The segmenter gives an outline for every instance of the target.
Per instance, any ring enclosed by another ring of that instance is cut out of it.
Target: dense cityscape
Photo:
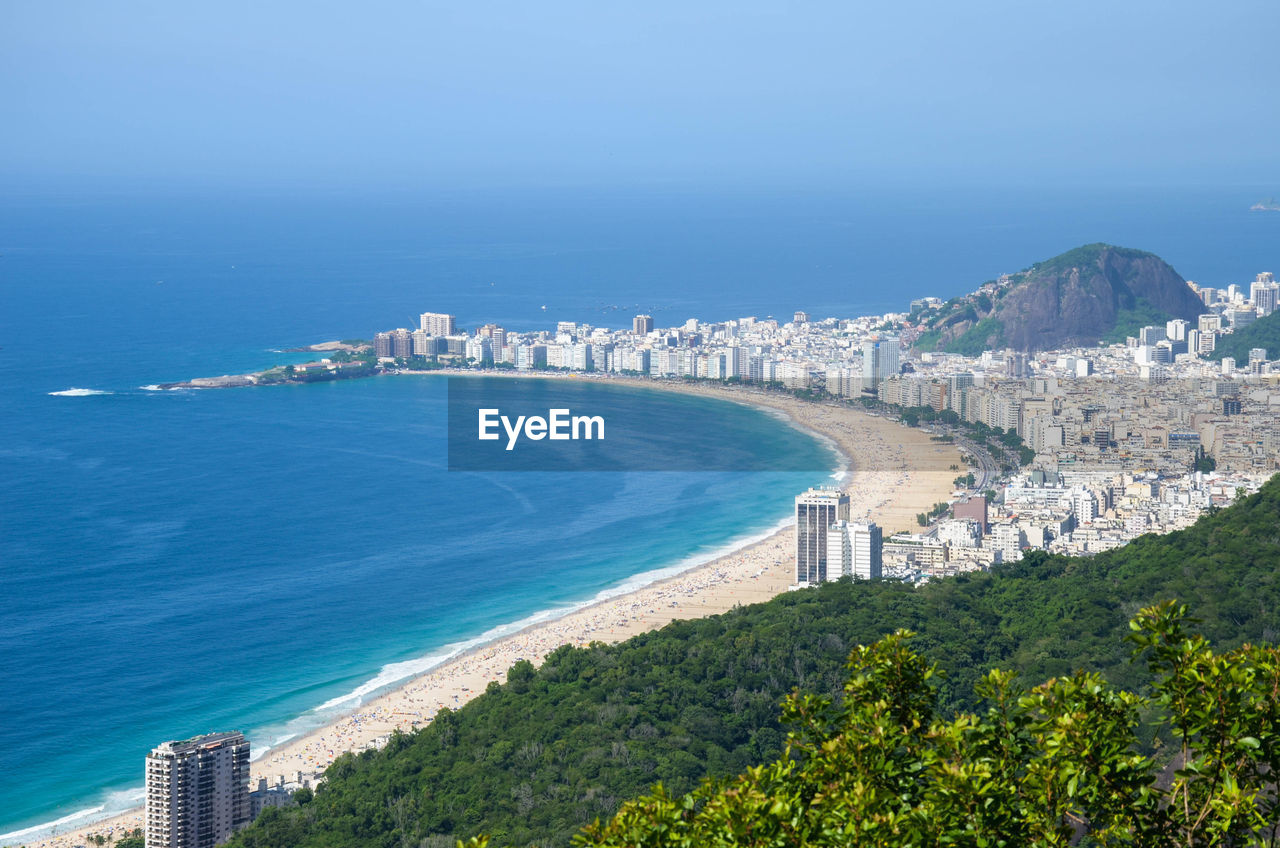
[[[1188,283],[1206,310],[1195,323],[1179,319],[1144,327],[1123,343],[1038,352],[984,351],[978,356],[911,350],[929,313],[944,306],[938,297],[914,300],[908,312],[858,318],[815,320],[800,310],[788,321],[747,317],[713,323],[691,319],[678,326],[659,329],[649,315],[637,315],[630,329],[614,330],[566,321],[552,330],[518,334],[489,323],[468,334],[448,314],[424,313],[416,330],[402,328],[376,334],[373,352],[386,368],[448,365],[532,371],[557,371],[752,384],[864,405],[875,414],[890,414],[936,430],[938,439],[959,440],[972,467],[960,470],[954,500],[921,519],[921,531],[883,540],[883,575],[917,581],[1017,560],[1029,549],[1086,555],[1117,547],[1138,536],[1188,527],[1207,510],[1227,505],[1242,493],[1255,491],[1280,465],[1280,370],[1265,348],[1252,348],[1246,361],[1207,359],[1221,339],[1276,311],[1280,284],[1263,272],[1249,285],[1219,289]],[[797,585],[809,585],[813,573],[802,566],[797,542]],[[857,571],[833,569],[829,574],[872,574],[867,562]],[[343,363],[327,362],[312,367],[341,368]]]

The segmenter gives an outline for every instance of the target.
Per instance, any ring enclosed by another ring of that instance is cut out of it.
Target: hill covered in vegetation
[[[412,735],[396,736],[385,749],[340,757],[329,770],[327,783],[297,809],[270,810],[230,843],[239,848],[274,846],[444,846],[475,834],[488,833],[497,845],[567,846],[574,833],[660,782],[675,796],[690,792],[706,775],[723,779],[779,757],[786,741],[777,704],[794,689],[840,698],[847,676],[845,662],[854,646],[872,643],[901,627],[917,632],[912,646],[946,672],[936,686],[936,712],[943,717],[978,706],[975,688],[990,668],[1011,669],[1036,682],[1086,669],[1115,685],[1141,692],[1151,684],[1148,670],[1130,663],[1127,622],[1143,607],[1172,597],[1192,607],[1204,635],[1220,648],[1276,639],[1280,632],[1280,477],[1250,497],[1168,537],[1148,536],[1093,558],[1070,558],[1038,553],[988,574],[961,576],[915,588],[892,581],[828,584],[708,619],[677,623],[618,645],[559,649],[539,669],[523,662],[512,669],[506,682]]]
[[[937,350],[975,356],[984,350],[1007,347],[1027,352],[1123,340],[1143,326],[1179,318],[1194,321],[1204,306],[1174,269],[1154,254],[1100,243],[1079,247],[1017,273],[984,284],[974,293],[945,302],[940,308],[924,310],[914,316],[924,329],[914,346],[923,350]]]
[[[1209,359],[1220,360],[1229,356],[1235,358],[1239,364],[1247,362],[1250,350],[1256,348],[1265,348],[1268,352],[1268,358],[1280,357],[1280,310],[1259,319],[1249,326],[1218,338],[1214,351],[1209,355]]]
[[[797,692],[783,702],[783,718],[791,727],[784,755],[726,782],[709,781],[684,799],[672,797],[659,786],[651,795],[628,804],[607,824],[589,826],[576,844],[601,848],[844,848],[848,846],[1010,846],[1129,845],[1158,848],[1206,845],[1274,846],[1280,835],[1280,799],[1274,777],[1280,769],[1280,648],[1258,644],[1216,653],[1188,625],[1185,607],[1168,602],[1143,609],[1131,622],[1131,641],[1146,658],[1154,678],[1150,697],[1110,686],[1095,673],[1081,671],[1024,689],[1012,673],[993,669],[979,686],[982,709],[952,717],[937,716],[932,682],[938,669],[909,647],[910,633],[901,632],[854,651],[842,702]],[[1154,726],[1172,753],[1147,752],[1139,733]]]

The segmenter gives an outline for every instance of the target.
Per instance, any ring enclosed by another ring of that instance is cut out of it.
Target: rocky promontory
[[[1179,318],[1193,322],[1205,307],[1178,272],[1157,256],[1148,252],[1098,243],[1084,246],[984,284],[976,291],[918,316],[923,329],[915,343],[917,348],[975,355],[985,349],[1005,347],[1028,352],[1122,340],[1140,327]]]

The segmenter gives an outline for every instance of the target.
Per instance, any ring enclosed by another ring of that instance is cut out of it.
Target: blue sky
[[[5,0],[0,7],[0,178],[12,185],[78,182],[153,185],[668,185],[699,184],[811,186],[1107,183],[1276,184],[1280,144],[1280,2],[966,3],[538,2],[77,2]]]

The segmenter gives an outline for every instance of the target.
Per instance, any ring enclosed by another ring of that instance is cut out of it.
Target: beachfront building
[[[456,317],[450,314],[426,312],[420,315],[420,328],[432,336],[451,336],[456,334]]]
[[[813,488],[795,498],[796,532],[796,581],[798,585],[812,585],[827,581],[829,568],[828,539],[830,527],[838,521],[848,521],[850,500],[847,494],[833,488]],[[840,559],[841,553],[836,551],[830,563],[831,579],[838,577],[842,566]]]
[[[883,381],[898,375],[900,371],[900,340],[895,337],[884,338],[873,336],[862,344],[863,364],[863,388],[875,389]]]
[[[164,742],[146,756],[146,848],[211,848],[228,840],[231,835],[251,821],[248,791],[250,743],[239,731],[209,734],[182,741]]]

